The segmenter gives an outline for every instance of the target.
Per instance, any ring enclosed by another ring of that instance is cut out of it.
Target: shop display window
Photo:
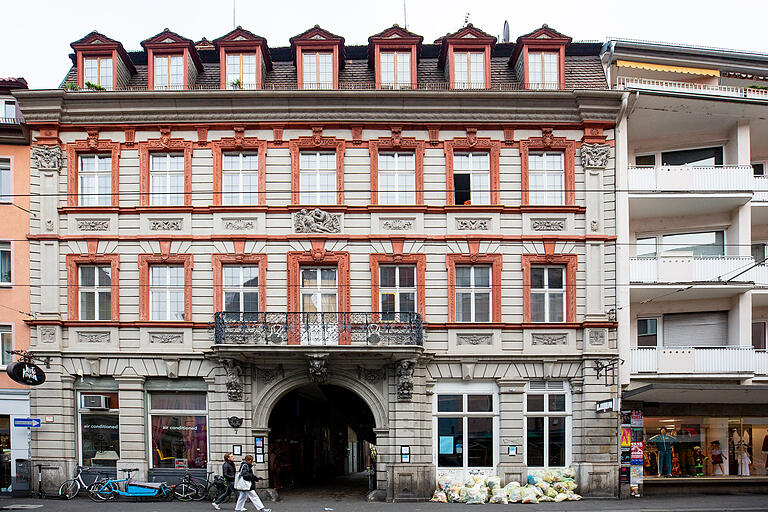
[[[570,441],[571,400],[568,384],[562,381],[536,381],[528,383],[525,396],[526,458],[528,467],[562,467],[569,465]]]
[[[120,455],[119,403],[117,393],[106,393],[90,392],[80,394],[79,407],[79,413],[81,460],[82,466],[109,467],[115,467]]]
[[[150,415],[153,467],[158,468],[193,469],[205,468],[207,463],[208,439],[206,393],[158,392],[150,394]]]

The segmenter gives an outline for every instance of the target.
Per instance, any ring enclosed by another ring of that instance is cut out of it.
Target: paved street
[[[481,506],[426,503],[370,503],[348,499],[340,501],[326,498],[312,500],[304,497],[286,498],[279,502],[266,504],[276,512],[392,512],[396,511],[431,512],[477,512],[485,506],[493,510],[555,512],[660,512],[664,511],[685,512],[760,512],[768,511],[768,495],[693,495],[689,496],[641,498],[623,501],[604,499],[585,500],[580,502],[548,503],[533,505],[512,504],[504,506],[486,505]],[[1,498],[0,510],[31,510],[65,512],[172,512],[176,511],[193,512],[201,511],[208,512],[213,510],[209,503],[153,502],[139,503],[123,501],[101,504],[94,503],[86,499],[78,499],[71,501],[43,501],[31,499]],[[234,508],[234,500],[221,510],[230,511]],[[253,510],[250,504],[248,511]]]

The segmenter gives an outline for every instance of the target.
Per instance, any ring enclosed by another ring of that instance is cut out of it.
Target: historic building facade
[[[141,468],[140,478],[166,479],[186,469],[200,469],[229,451],[256,454],[256,467],[268,486],[282,488],[328,473],[353,473],[373,464],[376,483],[389,499],[424,499],[441,473],[493,472],[508,480],[524,478],[529,468],[575,466],[584,494],[614,494],[617,480],[616,412],[596,413],[596,402],[616,397],[616,379],[606,366],[617,357],[615,310],[614,126],[623,95],[608,88],[599,57],[600,45],[575,42],[546,26],[505,44],[470,25],[431,44],[397,25],[371,37],[367,46],[346,46],[343,38],[316,27],[292,38],[290,48],[270,48],[265,40],[240,27],[216,40],[195,43],[167,30],[142,42],[143,51],[127,52],[120,43],[94,31],[74,44],[73,66],[60,90],[37,90],[16,94],[33,132],[30,224],[33,352],[53,358],[46,383],[32,391],[32,414],[56,417],[32,436],[32,457],[70,472],[75,464]]]

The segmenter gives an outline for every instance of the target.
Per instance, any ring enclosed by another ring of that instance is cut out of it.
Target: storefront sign
[[[631,465],[643,465],[643,442],[631,442]]]
[[[631,426],[634,427],[642,427],[643,425],[643,416],[642,411],[638,410],[633,410],[631,414]]]
[[[612,399],[605,400],[596,402],[596,412],[600,413],[605,412],[611,412],[617,410],[617,399],[612,398]]]
[[[187,469],[188,467],[188,461],[185,459],[177,459],[179,458],[175,459],[175,468],[178,469]]]
[[[44,371],[33,363],[24,361],[16,361],[9,364],[6,369],[6,372],[11,379],[15,382],[31,386],[42,385],[46,379]]]
[[[631,429],[626,427],[621,429],[621,447],[630,447],[631,445]]]

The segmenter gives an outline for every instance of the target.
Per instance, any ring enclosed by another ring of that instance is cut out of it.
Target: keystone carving
[[[62,165],[62,152],[60,146],[34,146],[32,149],[32,156],[36,161],[38,170],[53,171],[60,172]]]
[[[183,343],[183,334],[179,333],[154,333],[150,335],[150,343],[157,344],[170,344]]]
[[[168,219],[166,220],[158,219],[156,220],[150,220],[150,230],[155,231],[179,231],[183,229],[183,219]]]
[[[397,385],[398,401],[411,401],[413,393],[413,377],[416,361],[414,360],[402,360],[397,363]]]
[[[456,218],[456,230],[489,230],[490,219]]]
[[[607,165],[610,150],[610,146],[606,144],[588,144],[584,143],[581,147],[581,153],[582,167],[587,168],[599,168],[604,169]]]
[[[381,225],[383,229],[393,231],[410,231],[414,230],[414,219],[393,218],[393,219],[381,219]]]
[[[221,361],[226,373],[226,384],[228,399],[235,402],[243,400],[243,393],[242,370],[240,366],[233,360],[229,359],[223,359]]]
[[[314,382],[320,384],[327,382],[328,376],[328,371],[327,364],[328,354],[314,354],[312,355],[308,355],[309,369],[309,377]]]
[[[457,337],[457,345],[492,345],[492,336],[488,335],[468,334],[458,334]]]
[[[107,219],[90,219],[88,220],[78,220],[77,223],[78,230],[83,231],[108,231],[109,229],[110,221]]]
[[[311,210],[303,209],[296,213],[294,219],[295,233],[339,233],[341,230],[340,214],[333,214],[317,208]]]
[[[266,385],[277,379],[284,377],[284,370],[282,365],[277,365],[277,366],[268,368],[260,367],[255,368],[257,375],[263,380]]]
[[[110,343],[110,332],[78,332],[78,339],[79,343]]]
[[[565,219],[531,219],[531,228],[535,231],[563,231],[565,228]]]
[[[253,230],[255,226],[255,222],[250,219],[224,219],[224,228],[227,230],[242,231],[249,230]]]
[[[56,340],[56,327],[39,327],[39,338],[42,343],[54,343]]]
[[[366,368],[362,366],[358,366],[358,376],[360,380],[370,383],[370,384],[374,384],[386,378],[386,368]]]
[[[567,345],[567,334],[532,334],[531,340],[532,345]]]

